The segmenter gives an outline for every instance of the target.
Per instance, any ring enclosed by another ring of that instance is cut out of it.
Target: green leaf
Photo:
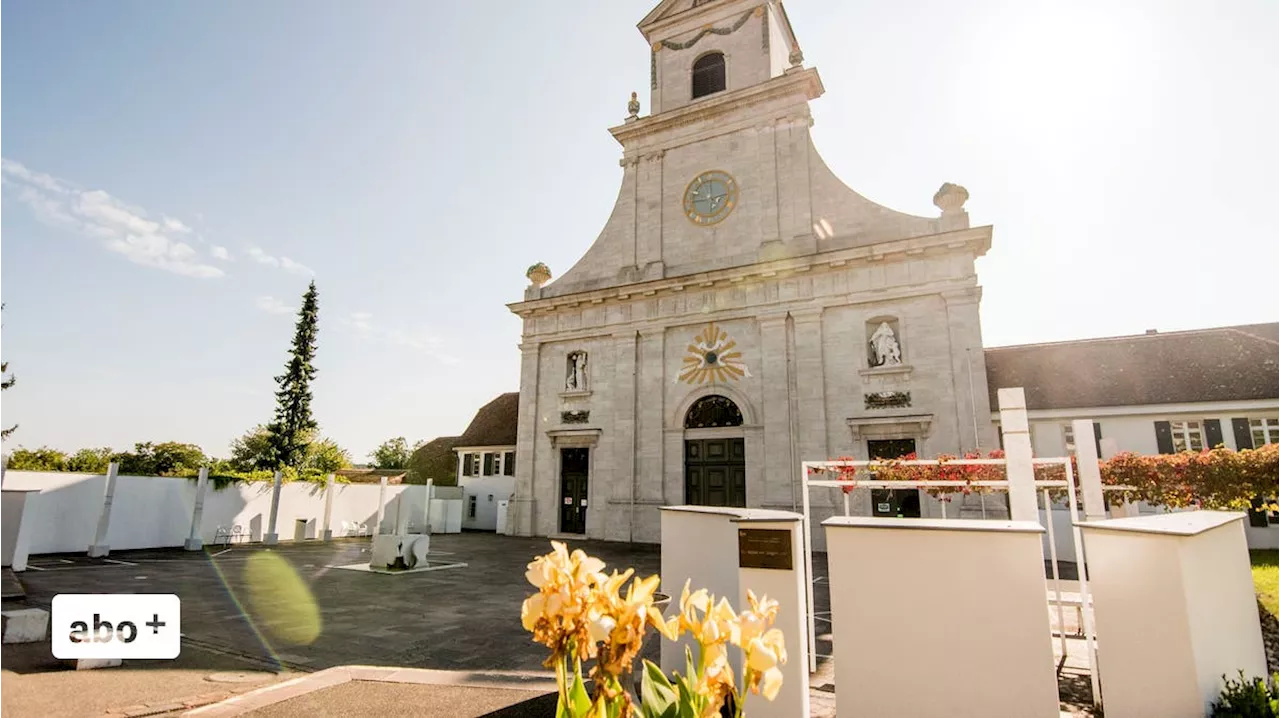
[[[581,663],[575,666],[573,683],[569,690],[569,713],[574,718],[580,718],[587,715],[591,708],[591,700],[583,681],[581,671]]]
[[[677,684],[679,693],[678,718],[699,718],[701,711],[701,702],[698,697],[689,680],[683,677],[680,677]]]
[[[642,718],[678,718],[678,707],[676,703],[676,691],[659,667],[648,660],[643,660],[644,672],[642,676],[641,695],[641,710]]]
[[[691,648],[686,645],[686,671],[684,675],[690,682],[694,682],[698,680],[699,677],[695,669]]]

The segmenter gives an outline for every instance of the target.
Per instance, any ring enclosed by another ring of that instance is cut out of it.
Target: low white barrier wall
[[[41,493],[29,495],[24,517],[25,535],[31,554],[84,552],[93,543],[105,487],[105,475],[52,472],[5,471],[4,489],[38,489]],[[190,531],[197,481],[183,478],[120,476],[118,480],[106,544],[113,550],[123,550],[182,546]],[[261,541],[268,530],[272,493],[271,482],[237,483],[216,491],[210,482],[205,499],[200,534],[205,544],[213,544],[218,526],[240,526],[250,541]],[[298,520],[306,521],[303,538],[321,538],[324,520],[325,484],[295,481],[282,485],[276,527],[282,541],[294,540]],[[376,533],[379,493],[378,484],[340,484],[335,484],[330,528],[336,538],[344,535],[343,521],[367,525],[369,533]],[[425,486],[400,484],[386,487],[383,532],[393,531],[402,500],[415,533],[425,525]],[[462,500],[440,498],[448,489],[439,488],[433,501],[434,532],[457,531]]]

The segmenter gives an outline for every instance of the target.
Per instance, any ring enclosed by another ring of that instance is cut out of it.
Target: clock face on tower
[[[683,204],[687,219],[700,226],[708,226],[721,221],[731,213],[737,201],[738,188],[735,180],[727,173],[718,170],[703,172],[692,180],[686,188]]]

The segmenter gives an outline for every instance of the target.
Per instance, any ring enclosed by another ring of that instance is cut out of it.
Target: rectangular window
[[[1266,444],[1275,444],[1280,443],[1280,420],[1273,418],[1267,419],[1250,419],[1250,428],[1254,447],[1256,448]]]
[[[1076,449],[1074,435],[1073,424],[1066,423],[1062,425],[1062,435],[1065,452],[1069,456],[1074,454]]]
[[[472,519],[476,518],[477,512],[477,496],[472,494],[469,498],[468,507],[468,518]]]
[[[481,472],[481,453],[472,453],[470,456],[472,461],[471,464],[471,475],[478,476],[482,475]]]
[[[515,464],[515,452],[505,452],[503,462],[503,474],[509,476],[514,476]]]
[[[487,452],[483,454],[484,459],[483,470],[483,475],[488,476],[494,474],[494,454]]]
[[[1171,421],[1170,426],[1175,452],[1189,451],[1201,451],[1204,447],[1203,434],[1200,421]]]
[[[463,476],[471,476],[473,473],[471,459],[471,455],[464,452],[461,456],[461,470]]]

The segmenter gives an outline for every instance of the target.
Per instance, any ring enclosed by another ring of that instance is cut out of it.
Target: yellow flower
[[[775,667],[765,672],[760,683],[759,693],[765,698],[770,701],[774,700],[781,687],[783,679],[781,671]]]

